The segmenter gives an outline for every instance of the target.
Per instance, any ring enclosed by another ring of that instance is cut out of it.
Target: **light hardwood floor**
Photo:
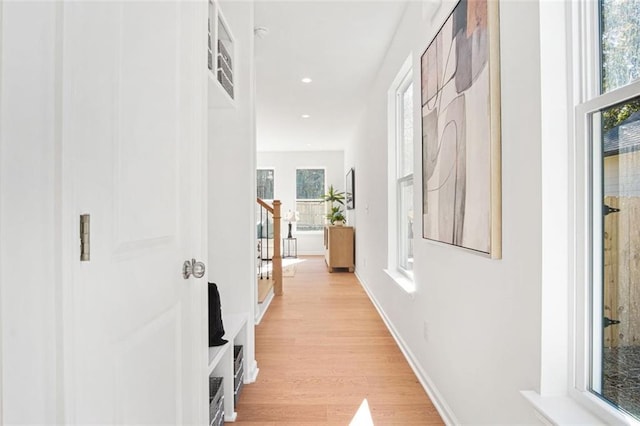
[[[295,276],[284,280],[284,297],[275,297],[261,324],[256,327],[256,357],[260,371],[257,382],[244,387],[237,408],[238,416],[236,425],[349,425],[365,398],[368,404],[370,415],[375,425],[423,425],[444,424],[364,291],[352,273],[328,273],[322,257],[309,257],[303,262],[298,264]]]

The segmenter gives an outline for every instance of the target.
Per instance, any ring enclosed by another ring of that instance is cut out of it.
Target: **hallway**
[[[372,424],[367,419],[371,418],[374,424],[421,425],[444,424],[354,274],[346,273],[327,273],[323,258],[314,256],[299,263],[294,277],[284,278],[284,297],[275,297],[261,324],[256,327],[256,357],[260,371],[257,381],[243,389],[237,409],[238,415],[236,424],[280,425],[284,423],[299,425],[310,424],[348,425],[353,419],[355,424]]]

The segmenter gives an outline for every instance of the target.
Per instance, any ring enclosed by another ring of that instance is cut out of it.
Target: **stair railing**
[[[259,259],[258,272],[261,278],[270,278],[269,272],[274,282],[274,294],[278,296],[283,294],[283,287],[281,247],[281,202],[275,199],[272,206],[259,198],[256,199],[259,206],[258,213],[257,233],[258,241],[258,257]],[[273,240],[273,253],[270,253],[269,240],[271,236]],[[269,262],[271,262],[271,268],[267,267]]]

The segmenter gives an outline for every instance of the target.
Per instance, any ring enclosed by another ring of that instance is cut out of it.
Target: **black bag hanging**
[[[209,346],[219,346],[224,345],[228,341],[222,338],[225,333],[222,320],[220,296],[217,287],[215,283],[208,283],[208,307],[209,329]]]

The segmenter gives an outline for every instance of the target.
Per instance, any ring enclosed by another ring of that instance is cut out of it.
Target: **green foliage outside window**
[[[315,200],[321,199],[325,191],[325,173],[324,169],[296,169],[296,199]]]
[[[602,94],[627,84],[640,78],[640,0],[600,0],[602,42],[601,46],[602,64],[601,68],[602,78]],[[607,110],[603,114],[603,130],[606,131],[618,125],[628,118],[634,112],[640,110],[640,101],[635,100]]]

